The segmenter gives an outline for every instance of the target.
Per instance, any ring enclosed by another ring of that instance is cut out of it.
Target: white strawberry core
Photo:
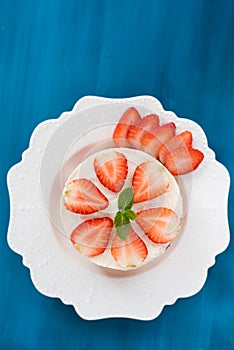
[[[169,181],[169,186],[167,191],[159,197],[146,201],[138,203],[133,205],[132,209],[134,212],[138,212],[144,209],[161,207],[165,207],[173,210],[181,221],[183,217],[183,203],[180,189],[174,177],[163,165],[150,155],[144,152],[135,149],[123,148],[114,148],[102,151],[101,151],[90,156],[81,163],[76,168],[69,177],[65,185],[61,202],[61,215],[64,227],[65,235],[69,238],[74,228],[82,222],[92,218],[108,216],[114,219],[115,215],[118,210],[118,194],[111,191],[101,184],[96,175],[94,167],[94,160],[100,153],[103,157],[103,162],[110,160],[112,151],[116,151],[124,154],[128,162],[128,174],[126,180],[122,189],[132,186],[132,180],[133,174],[137,166],[142,163],[148,161],[152,161],[158,166],[158,172],[162,174],[163,177],[168,177]],[[86,178],[93,182],[98,188],[109,200],[109,205],[105,210],[89,215],[81,215],[70,212],[64,207],[63,202],[64,195],[67,190],[67,184],[71,181],[80,178]],[[164,253],[169,243],[163,244],[155,244],[145,235],[136,222],[132,221],[132,227],[145,243],[148,250],[148,255],[144,262],[139,262],[138,267],[150,261]],[[88,259],[99,265],[115,269],[122,269],[114,259],[111,254],[109,246],[103,254]],[[176,230],[180,231],[180,226],[176,226]],[[171,222],[169,229],[173,226],[175,224]]]

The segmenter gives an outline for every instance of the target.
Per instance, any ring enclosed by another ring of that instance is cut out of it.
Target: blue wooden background
[[[0,349],[113,349],[141,350],[170,349],[234,349],[234,276],[233,241],[225,253],[217,257],[216,265],[209,270],[208,280],[201,292],[191,298],[178,300],[175,305],[166,308],[156,320],[146,322],[123,319],[112,319],[88,322],[78,317],[71,306],[65,306],[59,300],[45,297],[36,290],[31,282],[28,269],[23,266],[21,258],[9,249],[6,238],[9,215],[9,203],[6,182],[6,174],[10,166],[20,161],[22,152],[28,147],[30,135],[37,124],[45,119],[58,117],[62,111],[71,109],[77,99],[88,94],[112,97],[125,97],[144,94],[150,94],[160,99],[166,109],[173,110],[180,116],[186,116],[198,122],[205,130],[211,147],[217,153],[217,159],[226,165],[233,176],[234,169],[234,0],[187,0],[183,1],[163,0],[66,0],[0,0],[0,116],[1,120],[0,155]],[[230,226],[234,226],[234,193],[231,189],[229,208]]]

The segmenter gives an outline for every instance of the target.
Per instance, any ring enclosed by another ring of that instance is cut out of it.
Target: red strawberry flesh
[[[156,128],[150,131],[145,130],[142,126],[138,125],[131,127],[129,130],[127,137],[131,147],[144,151],[152,155],[157,158],[159,150],[161,146],[175,135],[175,123],[167,123]]]
[[[157,208],[152,208],[144,210],[136,214],[138,215],[136,221],[137,223],[145,233],[151,241],[155,243],[162,244],[169,242],[176,236],[179,226],[179,222],[178,218],[176,214],[173,210],[162,207]]]
[[[116,235],[114,236],[111,247],[111,253],[116,262],[123,268],[135,268],[145,260],[148,254],[148,251],[146,246],[142,239],[136,234],[132,228],[131,228],[128,236],[125,242]]]
[[[128,147],[130,146],[127,140],[127,135],[129,130],[132,125],[137,125],[141,120],[140,114],[138,112],[134,107],[130,107],[130,108],[126,110],[120,119],[120,120],[115,128],[113,135],[113,139],[117,147]]]
[[[147,161],[138,165],[133,175],[132,185],[134,193],[134,202],[136,203],[152,199],[157,197],[161,195],[166,192],[169,186],[170,181],[164,167],[159,164],[157,164],[153,161]]]
[[[155,114],[149,114],[142,118],[140,125],[144,130],[148,131],[152,131],[159,127],[159,117]]]
[[[83,178],[77,179],[69,182],[66,187],[66,191],[64,197],[64,205],[68,210],[78,214],[91,214],[104,209],[109,205],[108,200],[102,193],[90,180]]]
[[[128,173],[128,167],[127,160],[124,154],[114,151],[110,151],[106,152],[104,151],[97,156],[94,161],[94,165],[96,174],[98,178],[102,185],[106,187],[110,190],[114,192],[119,192],[123,186]]]
[[[71,235],[71,241],[74,247],[80,252],[86,256],[91,257],[97,256],[103,253],[107,247],[110,236],[111,231],[113,227],[113,220],[108,217],[100,217],[102,218],[97,218],[89,220],[83,222],[74,229]]]
[[[173,137],[168,141],[162,145],[159,151],[159,159],[163,164],[165,163],[166,155],[171,152],[178,148],[185,147],[187,148],[192,146],[192,134],[190,131],[186,131]]]
[[[182,175],[190,172],[196,169],[202,161],[204,157],[204,154],[200,151],[196,149],[181,147],[183,148],[178,148],[175,150],[171,152],[166,155],[165,164],[165,165],[170,172],[174,175]]]

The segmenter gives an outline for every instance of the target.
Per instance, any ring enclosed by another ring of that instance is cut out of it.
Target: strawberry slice
[[[146,161],[137,166],[133,175],[132,185],[134,193],[134,203],[136,203],[152,199],[161,195],[166,192],[169,186],[169,178],[166,173],[164,167],[156,164],[152,161]]]
[[[148,252],[147,248],[144,242],[137,235],[131,227],[128,237],[125,241],[121,239],[116,235],[114,237],[112,242],[111,251],[112,256],[119,265],[124,268],[135,268],[147,258]]]
[[[161,147],[159,151],[159,159],[163,164],[165,163],[166,155],[169,153],[174,151],[175,149],[183,147],[187,147],[187,148],[192,146],[192,134],[190,131],[186,131],[173,137],[163,145]]]
[[[91,181],[84,178],[80,178],[82,179],[77,179],[72,181],[68,183],[64,197],[64,204],[67,209],[75,213],[80,214],[90,214],[105,209],[109,204],[108,200],[102,193]]]
[[[176,128],[175,124],[173,122],[169,122],[169,123],[164,124],[157,128],[153,133],[159,144],[159,145],[155,151],[154,155],[157,159],[160,147],[168,141],[173,137],[174,137]]]
[[[129,142],[132,147],[137,149],[142,150],[152,155],[157,158],[159,150],[161,146],[175,135],[175,128],[176,128],[174,123],[169,123],[162,125],[157,128],[150,131],[145,130],[144,128],[139,125],[133,126],[130,129],[127,136]]]
[[[200,151],[196,149],[181,147],[183,148],[178,148],[175,150],[171,152],[166,155],[165,164],[165,165],[170,172],[174,175],[180,175],[185,174],[192,171],[196,169],[202,161],[204,157],[204,154]]]
[[[136,220],[138,224],[148,237],[149,239],[155,243],[161,244],[166,243],[172,240],[176,236],[179,226],[179,221],[177,216],[173,210],[163,207],[157,208],[152,208],[140,211]]]
[[[142,118],[140,125],[144,130],[149,131],[154,131],[158,126],[159,128],[159,117],[155,114],[149,114]]]
[[[127,136],[130,146],[136,149],[143,149],[143,146],[142,141],[144,144],[144,140],[145,140],[149,138],[154,142],[155,140],[156,139],[152,138],[152,133],[158,128],[159,124],[159,118],[158,116],[154,114],[150,114],[150,115],[145,116],[141,121],[137,123],[137,125],[131,127],[128,132]],[[149,144],[148,147],[150,149]]]
[[[104,152],[100,154],[95,158],[94,163],[95,171],[98,178],[101,183],[110,190],[114,192],[119,192],[122,188],[126,179],[128,171],[128,167],[127,160],[124,154],[114,151],[107,151],[109,152]]]
[[[133,106],[125,111],[115,129],[112,137],[117,147],[128,147],[130,146],[127,140],[127,135],[129,130],[132,125],[137,125],[141,120],[140,114],[138,112]]]
[[[74,229],[72,233],[70,238],[73,245],[77,250],[86,256],[93,257],[102,254],[105,250],[108,244],[109,239],[111,231],[113,227],[113,220],[108,217],[100,217],[102,218],[97,218],[89,220],[83,222]]]

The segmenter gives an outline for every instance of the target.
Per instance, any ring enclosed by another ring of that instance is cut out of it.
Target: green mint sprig
[[[118,201],[118,207],[119,211],[117,212],[115,217],[114,219],[114,223],[116,230],[117,235],[123,240],[126,240],[130,231],[130,220],[135,220],[137,217],[136,213],[131,209],[133,205],[134,201],[134,193],[132,187],[130,187],[125,189],[119,194]]]

